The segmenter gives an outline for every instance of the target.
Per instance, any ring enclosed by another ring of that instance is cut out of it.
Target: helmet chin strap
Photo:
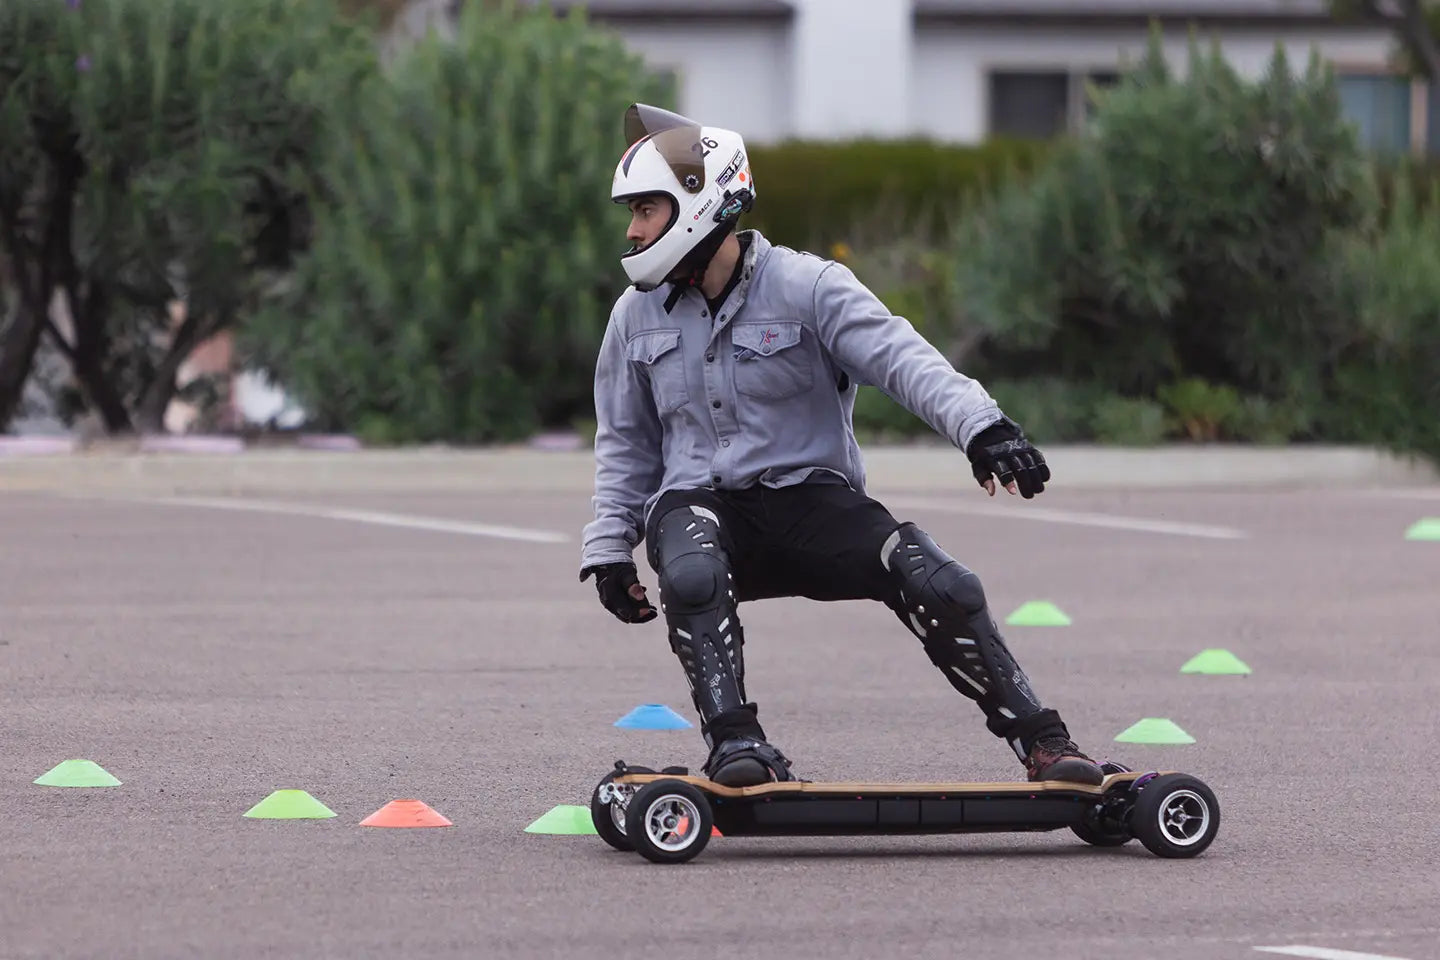
[[[710,263],[724,241],[735,229],[736,221],[732,219],[721,224],[683,258],[666,280],[673,286],[664,304],[665,312],[669,313],[687,289],[700,287]]]

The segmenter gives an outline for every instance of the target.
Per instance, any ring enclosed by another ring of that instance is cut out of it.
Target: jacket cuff
[[[596,539],[585,544],[580,565],[580,572],[587,567],[603,564],[619,562],[634,562],[633,552],[635,548],[625,539],[620,537]]]
[[[982,412],[973,414],[962,421],[957,439],[959,449],[968,455],[968,448],[972,440],[982,431],[992,425],[1002,421],[1014,423],[996,407],[992,407]]]

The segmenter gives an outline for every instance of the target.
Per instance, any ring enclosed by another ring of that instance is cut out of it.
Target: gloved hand
[[[980,432],[969,445],[967,455],[971,462],[973,475],[992,497],[995,492],[994,476],[1012,494],[1018,493],[1028,500],[1044,490],[1044,486],[1052,477],[1043,455],[1025,437],[1017,425],[1007,419],[999,421]]]
[[[602,605],[618,619],[627,623],[644,623],[656,618],[658,612],[646,602],[645,587],[638,582],[636,566],[633,562],[616,562],[583,568],[579,580],[584,581],[593,573],[596,577],[596,589]]]

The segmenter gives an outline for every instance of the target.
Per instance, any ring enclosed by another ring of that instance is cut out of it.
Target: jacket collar
[[[737,231],[737,236],[746,238],[749,242],[743,248],[740,278],[726,300],[723,310],[728,320],[742,305],[751,284],[769,256],[773,244],[756,229]],[[690,293],[692,288],[679,288],[673,287],[664,299],[664,312],[669,313],[677,301]]]

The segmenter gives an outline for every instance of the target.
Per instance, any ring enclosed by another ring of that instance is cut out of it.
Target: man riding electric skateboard
[[[903,622],[953,687],[979,705],[990,731],[1008,742],[1032,779],[1101,783],[1102,769],[1076,747],[1056,710],[1044,707],[1000,635],[979,579],[912,522],[900,522],[864,491],[864,466],[851,423],[857,385],[874,384],[967,454],[975,478],[992,497],[999,485],[1030,500],[1051,478],[1047,463],[977,381],[958,372],[905,319],[892,315],[845,265],[773,244],[757,231],[736,229],[757,191],[741,136],[638,103],[624,116],[627,147],[614,172],[611,200],[627,204],[632,216],[622,263],[632,283],[614,306],[597,358],[594,520],[584,528],[580,580],[594,576],[602,605],[624,623],[645,623],[663,614],[672,651],[680,660],[709,750],[703,772],[714,781],[734,787],[794,778],[790,761],[769,741],[746,694],[740,602],[781,596],[882,601]],[[632,551],[643,541],[659,584],[660,611],[653,610],[638,577]]]

